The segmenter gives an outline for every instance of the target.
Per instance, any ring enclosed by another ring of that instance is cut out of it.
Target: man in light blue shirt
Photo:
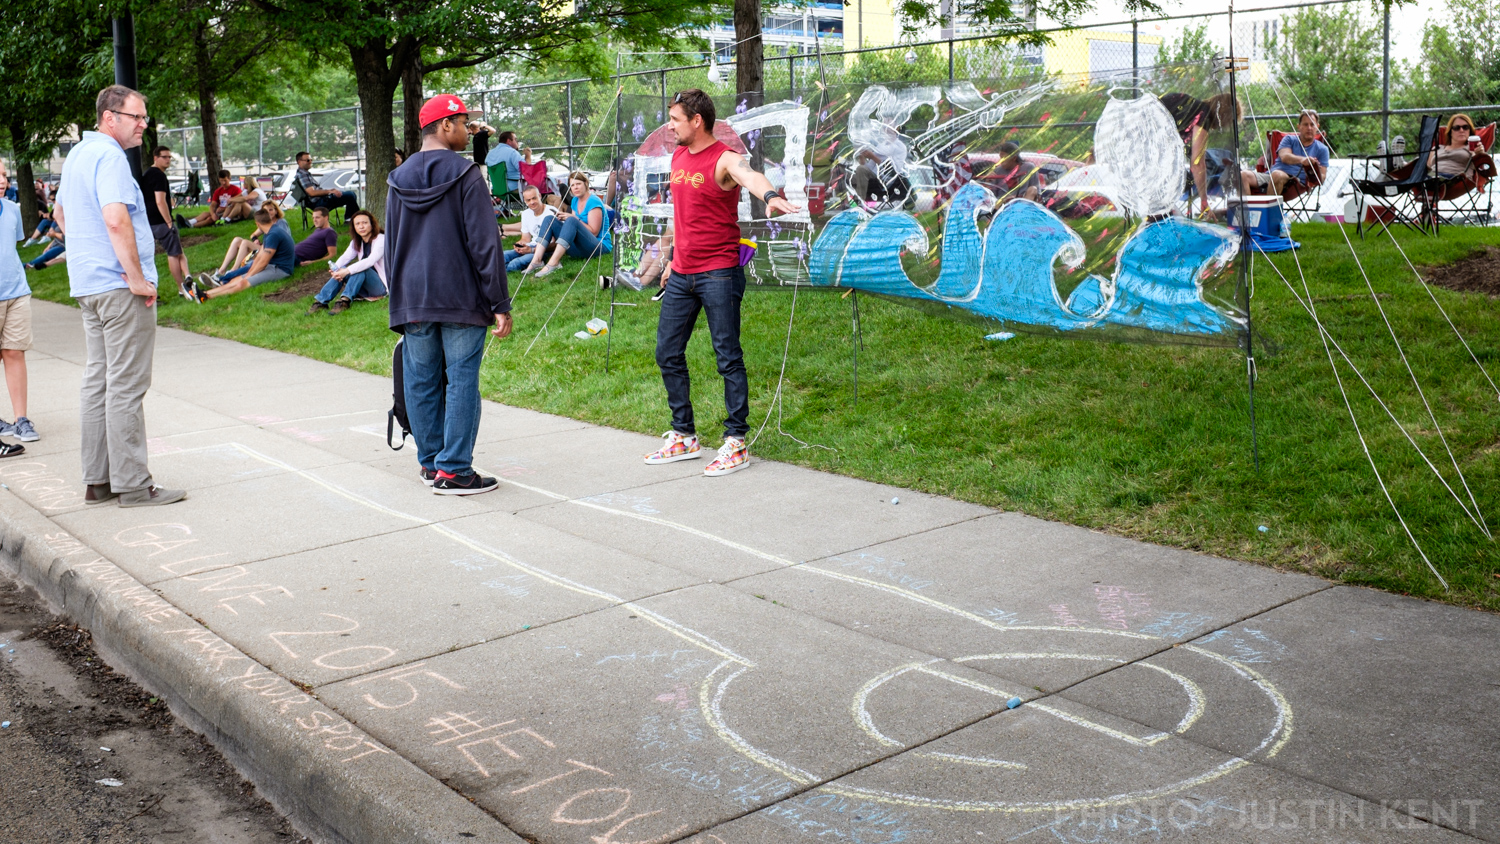
[[[10,423],[0,418],[0,435],[15,437],[23,442],[32,442],[39,439],[32,422],[27,417],[27,376],[25,351],[32,347],[30,292],[16,244],[26,238],[18,203],[8,199],[0,199],[0,359],[3,363],[7,386],[16,420]],[[25,447],[0,441],[0,458],[14,456],[25,451]],[[9,177],[0,167],[0,191],[10,187]]]
[[[520,165],[522,160],[519,142],[515,132],[507,130],[497,136],[498,145],[490,151],[485,161],[487,168],[503,163],[506,167],[506,189],[510,191],[519,191],[521,183]]]
[[[139,146],[147,120],[145,98],[128,87],[113,85],[102,90],[96,99],[97,131],[86,131],[66,158],[53,216],[67,237],[69,286],[81,309],[87,353],[81,388],[81,449],[85,504],[98,504],[117,498],[121,507],[162,505],[185,499],[186,491],[165,489],[154,484],[148,468],[143,398],[151,383],[156,326],[157,272],[154,255],[155,241],[148,222],[144,197],[123,150]]]

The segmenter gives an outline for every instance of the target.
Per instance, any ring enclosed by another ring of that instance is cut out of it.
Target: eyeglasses
[[[143,123],[149,122],[148,116],[144,114],[136,114],[110,109],[105,110],[125,117],[129,117]]]
[[[1454,131],[1462,130],[1467,131],[1473,131],[1472,127],[1467,125],[1459,124],[1452,127],[1453,132]]]

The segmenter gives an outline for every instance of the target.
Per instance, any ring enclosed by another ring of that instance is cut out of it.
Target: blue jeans
[[[685,275],[672,271],[662,299],[657,332],[656,360],[661,371],[672,415],[672,429],[683,434],[696,434],[690,392],[690,379],[685,352],[700,311],[706,312],[708,327],[717,362],[718,371],[723,378],[727,415],[724,426],[726,436],[744,437],[748,431],[748,379],[740,341],[740,311],[746,283],[742,267]]]
[[[507,249],[504,253],[504,259],[506,263],[507,272],[512,274],[523,271],[531,262],[535,253],[520,254],[516,249]]]
[[[577,217],[571,217],[564,222],[559,222],[557,217],[549,215],[543,222],[536,242],[546,244],[556,240],[566,245],[569,257],[583,259],[606,253],[599,238]]]
[[[478,376],[487,334],[487,326],[465,324],[424,322],[404,325],[403,360],[404,387],[408,416],[421,466],[455,474],[472,472],[472,458],[479,425],[481,408]],[[442,382],[446,372],[446,389]]]
[[[55,243],[43,252],[41,255],[29,262],[32,267],[36,269],[40,269],[49,261],[63,254],[66,250],[65,244],[61,243]]]
[[[387,291],[374,268],[351,274],[344,279],[331,278],[315,297],[316,302],[328,305],[337,295],[352,300],[363,296],[384,296]]]

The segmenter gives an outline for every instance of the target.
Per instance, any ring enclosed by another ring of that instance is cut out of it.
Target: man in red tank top
[[[668,116],[679,143],[672,160],[671,189],[675,240],[659,316],[656,353],[672,414],[672,430],[665,434],[663,447],[643,458],[650,465],[700,457],[700,449],[694,423],[685,351],[700,311],[705,312],[719,372],[725,383],[725,442],[703,473],[709,476],[729,474],[748,464],[748,381],[740,340],[740,307],[746,284],[739,254],[738,206],[742,187],[765,202],[768,212],[791,213],[801,209],[781,198],[765,176],[751,168],[747,161],[714,137],[715,107],[709,95],[693,88],[674,95]]]

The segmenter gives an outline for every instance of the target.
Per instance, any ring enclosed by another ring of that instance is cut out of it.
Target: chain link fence
[[[809,50],[808,46],[766,48],[762,101],[810,102],[819,91],[868,84],[939,84],[980,79],[990,91],[1026,85],[1048,78],[1071,79],[1143,77],[1157,64],[1207,59],[1230,39],[1226,13],[1170,16],[1043,31],[1050,44],[1023,44],[1014,35],[899,44],[869,49]],[[567,79],[468,92],[463,99],[484,111],[486,121],[500,130],[512,130],[535,155],[564,168],[609,171],[616,156],[613,114],[617,89],[629,100],[656,99],[661,107],[654,111],[637,107],[620,128],[623,146],[655,128],[634,123],[664,123],[671,93],[686,88],[701,88],[720,101],[734,101],[735,66],[730,62],[634,71],[605,80]],[[310,151],[316,168],[364,170],[365,155],[359,107],[220,124],[223,165],[235,175],[264,175],[290,170],[297,151]],[[1354,7],[1351,0],[1322,1],[1242,10],[1234,17],[1234,51],[1251,61],[1240,88],[1248,122],[1258,133],[1291,127],[1303,105],[1276,76],[1275,49],[1286,17],[1315,6]],[[1420,114],[1466,111],[1482,125],[1500,118],[1500,105],[1482,103],[1390,108],[1388,75],[1378,78],[1381,108],[1322,112],[1324,127],[1337,155],[1374,152],[1374,139],[1399,135],[1415,139]],[[215,180],[202,172],[204,153],[199,127],[159,129],[159,140],[180,152],[173,179],[186,179],[190,170],[198,170],[206,190]],[[394,134],[401,138],[401,106],[396,104]],[[815,45],[842,46],[839,38],[826,36]]]

